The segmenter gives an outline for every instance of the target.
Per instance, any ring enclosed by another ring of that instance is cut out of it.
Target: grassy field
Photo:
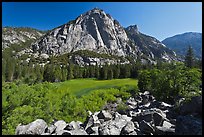
[[[68,91],[72,93],[78,97],[82,96],[83,95],[87,94],[92,91],[94,90],[101,89],[114,88],[118,88],[124,86],[136,86],[138,81],[134,79],[126,78],[128,79],[122,79],[104,80],[86,79],[76,79],[67,81],[60,83],[55,83],[57,87],[58,90],[63,91]]]
[[[39,118],[44,119],[48,124],[54,119],[61,119],[70,122],[74,120],[76,121],[78,120],[84,122],[88,114],[88,110],[92,112],[99,111],[107,102],[116,101],[116,98],[119,97],[125,100],[125,99],[129,97],[131,91],[136,91],[137,87],[137,79],[119,79],[107,80],[85,79],[73,79],[75,80],[64,81],[66,82],[52,83],[46,82],[33,85],[22,84],[14,83],[2,83],[2,131],[4,135],[11,134],[15,134],[15,129],[19,123],[27,124]]]

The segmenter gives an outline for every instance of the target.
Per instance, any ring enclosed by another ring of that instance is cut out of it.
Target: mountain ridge
[[[95,52],[100,54],[104,54],[122,57],[131,57],[135,61],[139,60],[142,62],[149,62],[155,64],[159,60],[168,61],[178,60],[174,51],[171,50],[154,37],[146,35],[140,32],[139,31],[137,25],[130,25],[129,27],[125,28],[115,19],[109,14],[98,8],[95,8],[80,15],[74,20],[68,22],[50,30],[40,37],[34,40],[34,42],[30,45],[26,52],[21,52],[20,55],[28,52],[31,56],[38,57],[43,56],[47,58],[50,56],[60,56],[67,53],[71,53],[82,50],[87,50]]]
[[[167,38],[162,41],[162,43],[163,43],[168,47],[175,51],[178,55],[183,56],[185,56],[187,50],[189,46],[192,46],[193,49],[196,57],[198,58],[202,58],[202,33],[196,32],[187,32],[179,34],[178,34]]]

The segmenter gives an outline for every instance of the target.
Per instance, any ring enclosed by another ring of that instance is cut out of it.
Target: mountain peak
[[[130,33],[135,34],[139,34],[138,27],[137,25],[131,25],[127,27],[126,30],[128,30]]]

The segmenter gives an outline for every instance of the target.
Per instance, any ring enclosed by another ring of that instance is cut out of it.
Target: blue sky
[[[187,32],[202,32],[202,2],[2,2],[2,26],[25,27],[30,27],[42,30],[48,30],[54,28],[74,19],[81,14],[96,7],[103,9],[105,12],[110,14],[113,18],[119,21],[122,26],[126,27],[130,25],[137,24],[140,32],[148,35],[153,36],[160,40],[162,40],[170,36]]]

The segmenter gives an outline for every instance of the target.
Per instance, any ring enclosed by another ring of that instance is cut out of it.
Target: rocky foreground
[[[54,121],[49,126],[43,119],[38,119],[31,123],[24,125],[19,124],[16,129],[16,135],[23,135],[27,134],[34,135],[202,135],[202,96],[193,97],[191,101],[187,103],[182,103],[181,99],[179,107],[162,102],[158,101],[147,91],[136,96],[129,98],[124,104],[120,98],[116,103],[111,103],[106,105],[103,110],[93,113],[89,112],[89,115],[84,123],[78,121],[74,121],[67,123],[62,120]],[[119,105],[124,107],[124,109],[119,109]]]

